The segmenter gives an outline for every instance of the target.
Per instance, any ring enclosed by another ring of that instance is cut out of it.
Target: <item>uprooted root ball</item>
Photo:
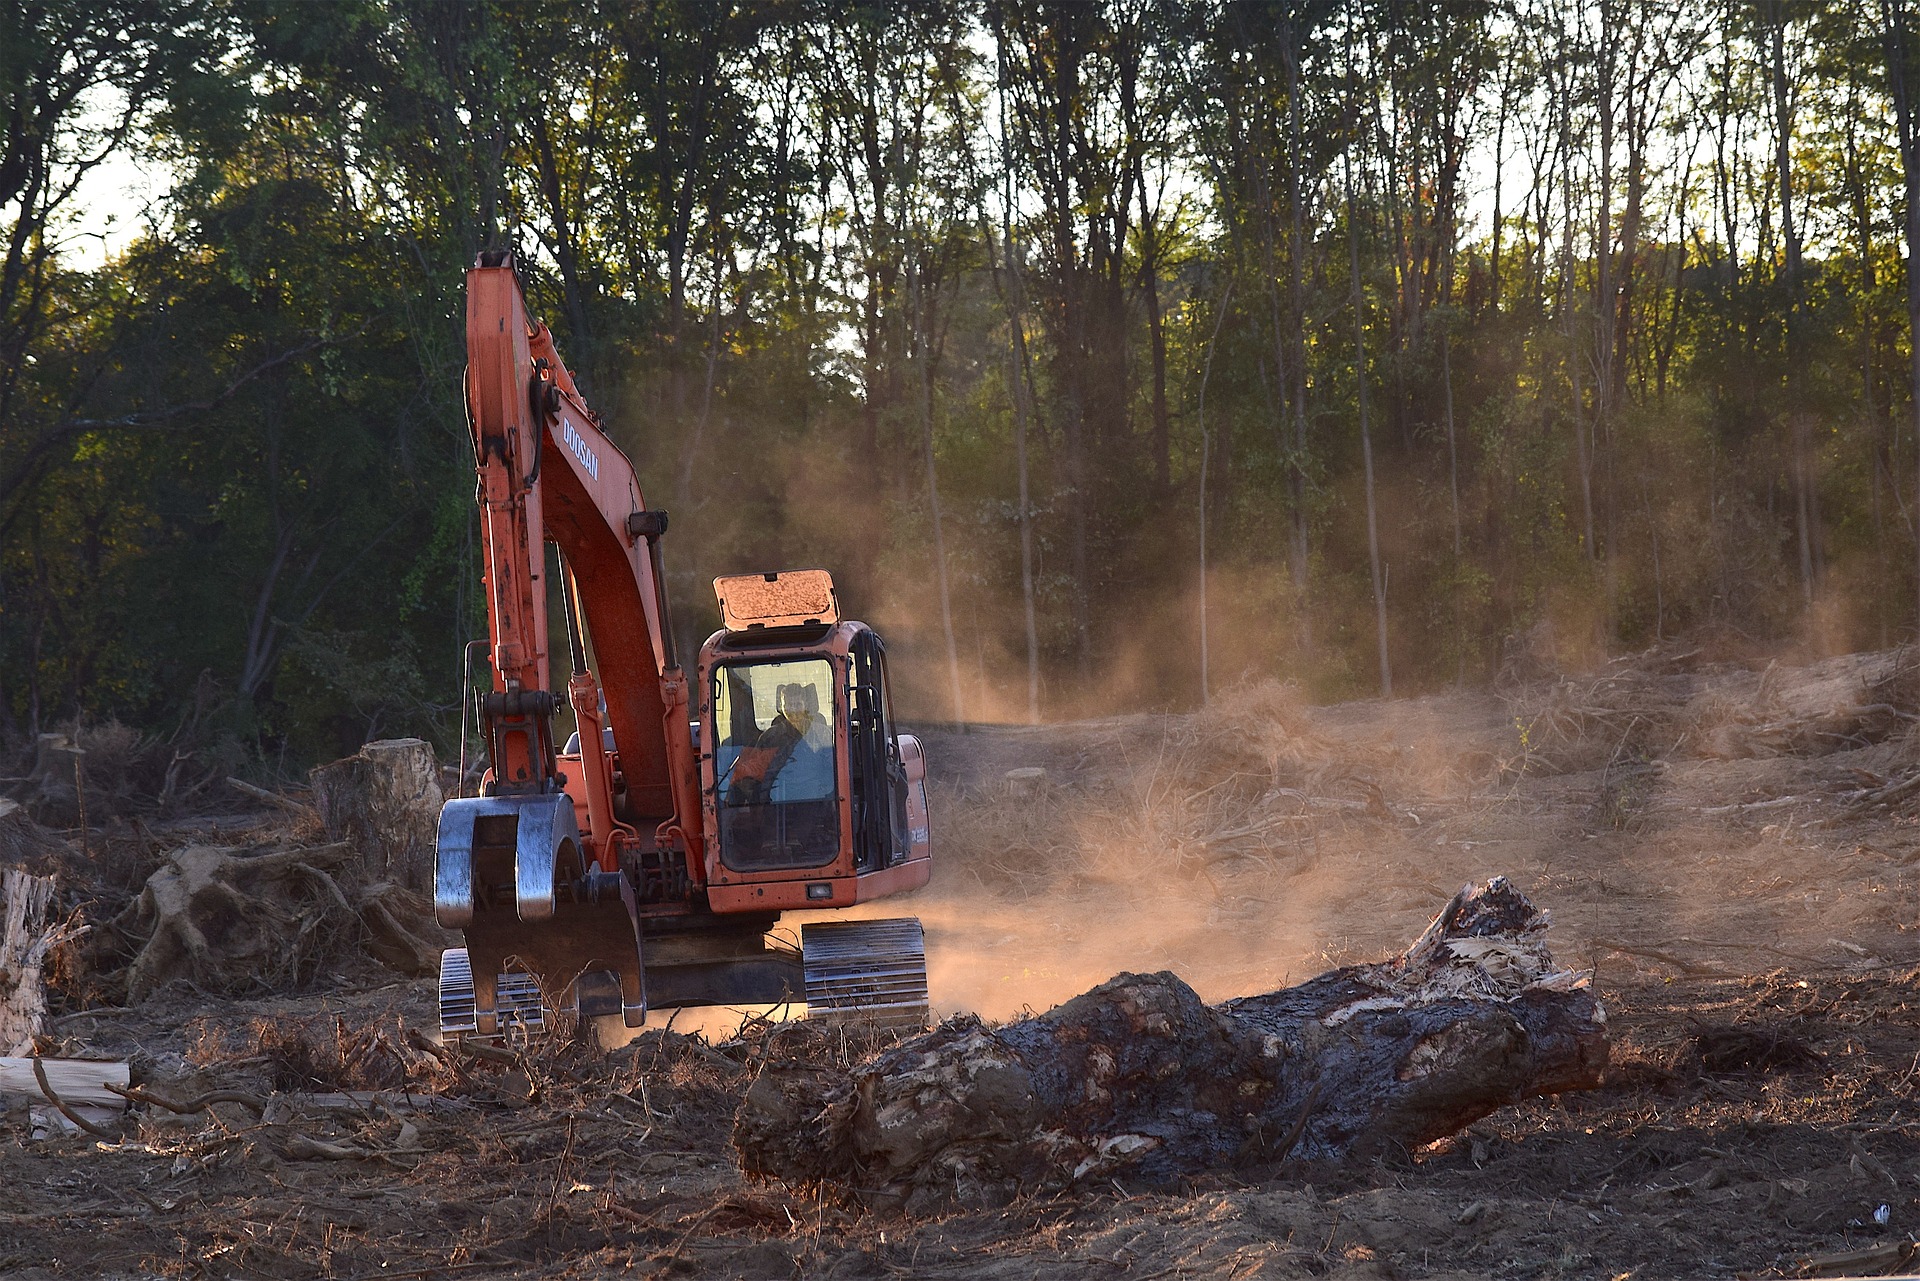
[[[436,950],[403,923],[419,916],[420,904],[391,883],[360,887],[339,869],[352,855],[345,842],[321,846],[269,849],[191,845],[170,852],[132,903],[108,925],[105,945],[131,957],[123,973],[128,1001],[138,1001],[174,979],[186,979],[208,990],[235,993],[302,987],[365,946],[392,967],[415,974],[430,969]]]

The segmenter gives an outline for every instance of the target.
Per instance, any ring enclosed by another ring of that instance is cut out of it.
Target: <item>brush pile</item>
[[[1337,1161],[1423,1146],[1519,1098],[1596,1087],[1607,1058],[1606,1016],[1583,974],[1557,967],[1544,943],[1548,918],[1503,878],[1462,889],[1404,953],[1380,964],[1345,967],[1296,987],[1208,1006],[1174,974],[1122,974],[1043,1015],[996,1028],[962,1015],[847,1072],[769,1063],[747,1093],[736,1118],[733,1141],[745,1172],[802,1184],[828,1184],[864,1199],[916,1209],[1001,1204],[1018,1195],[1120,1177],[1155,1186],[1200,1173],[1270,1169],[1287,1160]]]
[[[1334,828],[1413,822],[1390,798],[1407,791],[1402,752],[1380,741],[1336,737],[1314,728],[1310,707],[1291,685],[1267,681],[1230,688],[1202,711],[1175,717],[1135,716],[1094,723],[1076,758],[1049,772],[1031,771],[947,798],[941,808],[941,848],[992,891],[1023,899],[1094,885],[1132,884],[1141,874],[1141,854],[1151,850],[1154,868],[1204,876],[1236,858],[1264,862],[1274,855],[1310,849]]]
[[[412,740],[372,744],[355,756],[316,771],[322,813],[309,803],[229,777],[221,793],[265,804],[266,812],[229,812],[213,819],[166,819],[151,805],[127,802],[127,790],[153,762],[150,748],[112,725],[72,735],[43,735],[36,746],[43,768],[21,777],[24,803],[0,798],[0,920],[10,932],[0,969],[0,1054],[31,1036],[48,1010],[91,1002],[136,1003],[174,982],[191,983],[203,992],[237,995],[304,989],[373,960],[406,974],[433,973],[448,937],[433,925],[420,869],[431,866],[432,826],[440,804],[439,773],[428,745]],[[33,821],[34,812],[59,820],[63,804],[91,821],[62,833]]]
[[[0,786],[38,822],[60,829],[80,824],[99,825],[124,816],[168,817],[220,807],[219,780],[231,772],[239,757],[224,744],[196,748],[197,726],[189,725],[170,738],[143,734],[114,720],[93,724],[73,723],[20,744],[14,752],[0,751]]]
[[[348,842],[235,847],[193,844],[169,851],[136,898],[101,930],[102,947],[131,957],[118,977],[128,1001],[140,1001],[171,980],[186,979],[208,990],[236,993],[308,987],[330,968],[354,956],[363,945],[403,973],[426,973],[437,964],[438,950],[402,922],[425,920],[427,901],[389,883],[366,884],[344,869],[354,855]]]
[[[1863,747],[1908,734],[1920,720],[1920,654],[1904,649],[1842,656],[1792,670],[1773,664],[1758,672],[1700,664],[1698,652],[1649,652],[1618,659],[1594,677],[1564,678],[1509,694],[1508,705],[1519,741],[1513,771],[1541,774],[1577,773],[1627,762],[1682,758],[1721,760],[1781,756],[1814,756]]]

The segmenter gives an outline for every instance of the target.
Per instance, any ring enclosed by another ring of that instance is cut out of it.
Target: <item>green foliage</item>
[[[461,270],[482,247],[514,247],[535,305],[673,526],[666,554],[683,654],[718,623],[705,584],[715,573],[814,563],[833,567],[848,605],[888,633],[909,711],[948,714],[947,619],[969,714],[1023,718],[1030,657],[1053,713],[1197,700],[1203,483],[1210,683],[1285,674],[1328,696],[1376,688],[1376,565],[1397,689],[1490,678],[1525,652],[1574,662],[1710,626],[1829,646],[1890,640],[1914,613],[1914,501],[1902,159],[1886,101],[1884,10],[1852,3],[1784,11],[1793,241],[1782,226],[1769,10],[1730,27],[1660,4],[1424,7],[1255,0],[939,3],[550,0],[120,3],[0,7],[0,717],[0,733],[86,716],[195,732],[287,769],[380,733],[454,733],[461,646],[484,630],[460,384]],[[88,266],[66,247],[74,177],[118,149],[167,165],[174,178],[157,222],[110,261]],[[1371,409],[1372,478],[1359,444],[1361,390]]]

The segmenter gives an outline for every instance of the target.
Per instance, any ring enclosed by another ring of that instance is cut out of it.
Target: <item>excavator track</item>
[[[801,938],[808,1019],[839,1023],[863,1023],[884,1026],[925,1028],[930,1014],[923,929],[916,918],[809,923],[802,927]]]
[[[471,1035],[477,1033],[479,1010],[469,954],[465,947],[443,950],[439,982],[441,1029],[443,1036]],[[500,973],[496,979],[496,1007],[499,1029],[502,1033],[510,1027],[531,1031],[542,1030],[550,1020],[536,977],[523,973]]]

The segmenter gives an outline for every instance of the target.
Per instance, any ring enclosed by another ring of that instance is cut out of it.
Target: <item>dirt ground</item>
[[[1464,881],[1504,873],[1555,916],[1555,953],[1596,972],[1616,1037],[1605,1088],[1503,1108],[1455,1139],[1359,1168],[1297,1168],[1256,1186],[1223,1176],[1168,1190],[1109,1183],[928,1220],[868,1213],[817,1190],[744,1182],[727,1143],[735,1103],[769,1057],[850,1061],[871,1047],[855,1035],[763,1020],[687,1036],[684,1020],[611,1053],[550,1040],[493,1061],[431,1055],[406,1033],[434,1028],[432,985],[361,966],[306,994],[210,999],[177,985],[136,1008],[64,1014],[54,1028],[61,1053],[133,1058],[138,1076],[176,1100],[217,1087],[258,1096],[180,1116],[146,1107],[117,1125],[114,1137],[33,1134],[24,1108],[10,1113],[0,1145],[9,1197],[0,1211],[0,1276],[341,1278],[475,1276],[1158,1278],[1796,1275],[1812,1258],[1824,1272],[1882,1273],[1902,1264],[1920,1225],[1920,787],[1911,656],[1860,655],[1799,668],[1653,654],[1581,679],[1511,691],[1310,708],[1275,686],[1226,692],[1206,713],[1034,727],[927,730],[939,870],[926,892],[876,910],[927,921],[935,1006],[1003,1018],[1048,1006],[1122,970],[1174,969],[1210,1000],[1272,988],[1404,946]]]

